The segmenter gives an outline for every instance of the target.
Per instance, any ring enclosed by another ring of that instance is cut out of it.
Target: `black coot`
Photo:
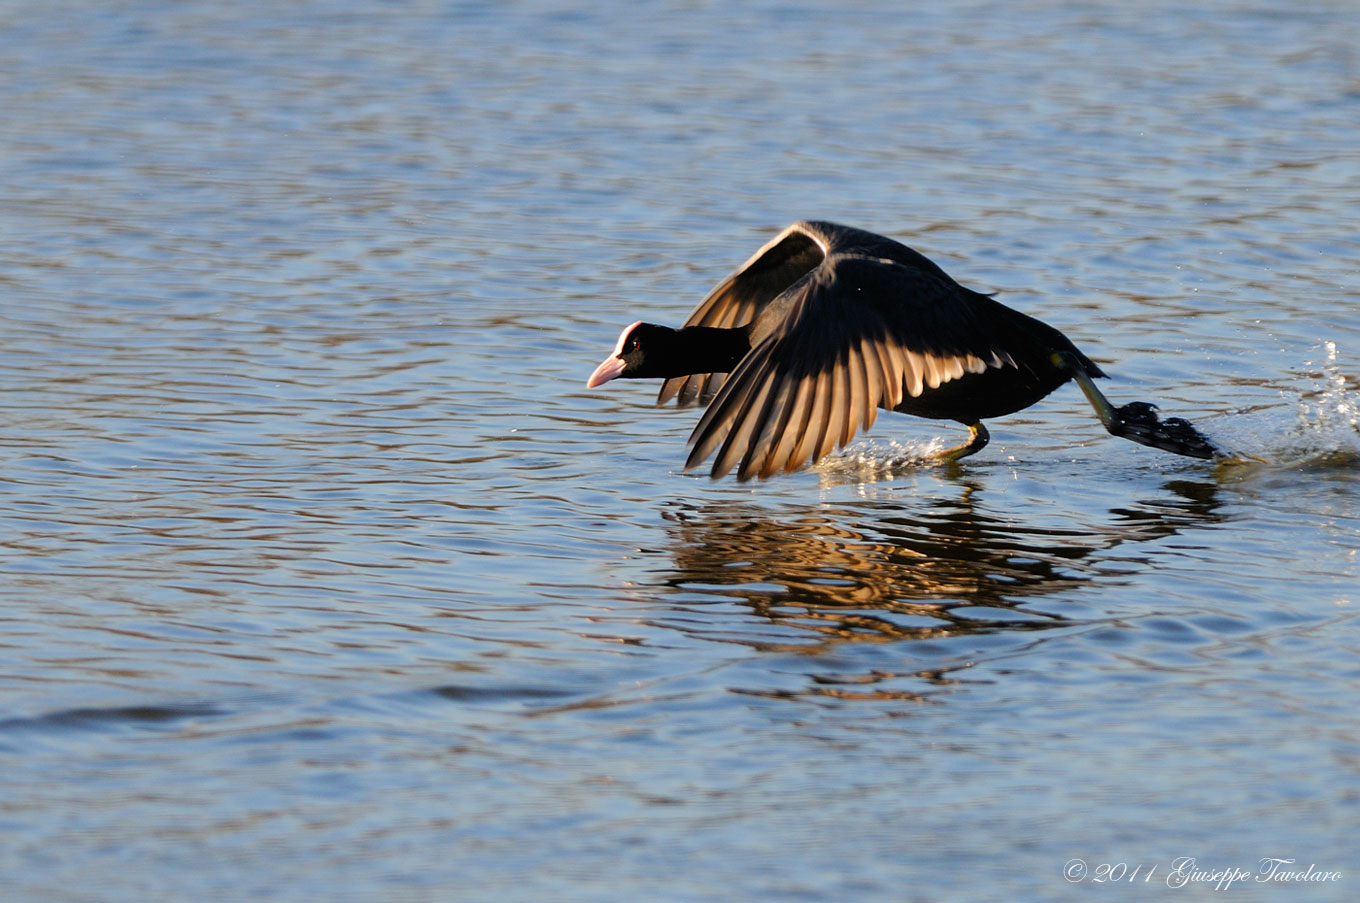
[[[1070,379],[1076,379],[1110,433],[1190,457],[1214,458],[1219,451],[1183,419],[1157,420],[1154,407],[1140,402],[1113,409],[1091,380],[1106,375],[1058,330],[958,284],[927,258],[895,241],[863,230],[825,222],[799,222],[785,229],[720,285],[693,312],[680,330],[639,322],[625,328],[614,351],[589,377],[588,388],[616,378],[663,378],[658,404],[677,397],[680,404],[709,403],[691,437],[687,470],[717,451],[711,476],[721,477],[737,465],[739,480],[791,471],[821,458],[873,424],[879,408],[935,419],[956,420],[970,427],[969,441],[940,455],[953,461],[983,449],[989,437],[981,421],[1027,408]]]

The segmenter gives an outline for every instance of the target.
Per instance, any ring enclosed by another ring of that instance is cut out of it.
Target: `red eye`
[[[636,351],[640,349],[640,340],[635,337],[630,340],[629,345],[629,351]]]

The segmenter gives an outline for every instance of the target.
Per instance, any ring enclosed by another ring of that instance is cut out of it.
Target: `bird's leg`
[[[1107,431],[1113,435],[1120,436],[1122,424],[1121,416],[1081,367],[1070,360],[1067,354],[1054,354],[1054,362],[1059,368],[1067,371],[1077,383]]]
[[[981,450],[989,443],[990,437],[988,432],[980,421],[969,425],[970,435],[969,440],[962,445],[942,451],[935,457],[941,462],[956,462],[963,458],[976,453]]]
[[[1204,459],[1224,457],[1224,453],[1187,421],[1179,418],[1158,419],[1156,406],[1145,402],[1132,402],[1116,409],[1096,386],[1090,377],[1070,353],[1062,352],[1051,355],[1054,365],[1068,374],[1076,381],[1108,432],[1112,435],[1181,455]]]

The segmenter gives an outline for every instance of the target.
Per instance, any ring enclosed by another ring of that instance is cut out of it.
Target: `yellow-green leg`
[[[1122,421],[1116,410],[1105,396],[1101,393],[1092,380],[1082,369],[1074,368],[1069,371],[1106,429],[1114,435],[1121,435],[1118,431],[1122,426]]]
[[[988,432],[980,421],[969,425],[970,433],[969,440],[962,445],[942,451],[936,456],[938,460],[946,462],[954,462],[976,453],[981,450],[989,443],[990,437]]]

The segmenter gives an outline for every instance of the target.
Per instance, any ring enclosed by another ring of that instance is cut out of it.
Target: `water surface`
[[[1282,856],[1344,877],[1307,886],[1234,885],[1234,899],[1355,899],[1360,788],[1360,437],[1357,433],[1360,22],[1349,5],[1168,4],[966,3],[945,6],[658,3],[591,9],[536,0],[513,4],[8,3],[0,15],[0,323],[5,343],[0,443],[0,867],[6,900],[798,900],[1069,899],[1068,862],[1150,868],[1159,895],[1178,857],[1218,870]],[[582,385],[626,322],[679,322],[708,289],[786,223],[806,217],[842,220],[904,239],[965,283],[1059,326],[1110,373],[1115,401],[1152,400],[1263,462],[1217,467],[1107,437],[1074,387],[991,426],[993,445],[955,470],[910,463],[918,451],[962,437],[956,426],[890,415],[832,463],[760,485],[717,482],[680,470],[696,410],[652,408],[653,384]]]

